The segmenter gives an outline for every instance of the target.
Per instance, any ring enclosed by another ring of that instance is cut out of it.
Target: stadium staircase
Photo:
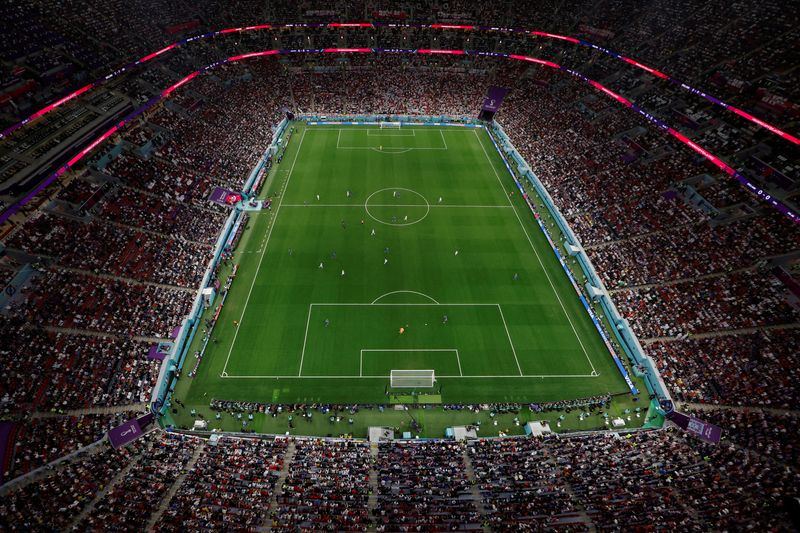
[[[681,278],[667,280],[654,283],[635,285],[630,285],[623,287],[608,289],[609,294],[613,294],[630,290],[636,290],[647,289],[657,287],[669,286],[694,281],[711,279],[728,276],[739,273],[755,270],[758,268],[758,265],[754,264],[738,269],[721,271],[703,275]]]
[[[275,483],[275,487],[270,498],[267,515],[265,519],[265,524],[258,531],[271,531],[273,522],[273,517],[277,516],[278,505],[277,500],[279,492],[282,491],[285,482],[288,476],[292,462],[296,453],[296,443],[291,439],[284,455],[284,462],[278,478]]]
[[[377,523],[375,511],[377,508],[379,487],[378,482],[378,474],[376,466],[379,452],[379,445],[376,443],[370,443],[370,452],[371,464],[369,474],[369,484],[368,507],[369,515],[372,525]]]
[[[89,516],[96,506],[107,494],[111,493],[119,482],[124,479],[131,470],[137,467],[142,455],[140,454],[133,459],[105,485],[102,489],[97,492],[92,500],[73,520],[67,529],[68,531],[75,530],[80,523]]]
[[[57,333],[65,333],[78,336],[82,335],[87,336],[91,336],[104,338],[125,339],[130,339],[136,341],[151,343],[158,343],[170,340],[166,338],[134,335],[129,337],[113,333],[108,333],[91,330],[87,330],[75,328],[68,328],[53,326],[44,326],[40,328],[45,331]]]
[[[796,322],[787,324],[779,324],[738,329],[722,330],[691,334],[691,339],[700,339],[720,337],[734,335],[752,334],[760,331],[764,331],[790,329],[796,329],[800,328],[800,323]],[[682,339],[677,336],[667,336],[663,337],[655,337],[642,339],[638,339],[642,345],[646,345],[658,342],[670,342]]]
[[[196,447],[191,458],[181,473],[170,488],[161,501],[158,507],[151,516],[146,529],[147,532],[154,531],[155,526],[158,522],[164,512],[168,507],[172,499],[180,488],[188,474],[193,468],[205,449],[207,443],[203,442],[202,444]]]
[[[168,284],[164,284],[125,277],[104,273],[98,273],[87,270],[57,265],[56,268],[61,271],[74,273],[82,275],[118,281],[140,285],[152,286],[164,289],[177,290],[192,294],[196,292],[197,289],[188,287]]]
[[[481,517],[481,522],[483,525],[483,531],[488,533],[491,530],[488,523],[486,509],[484,505],[484,501],[479,489],[477,479],[472,462],[466,447],[463,448],[462,455],[465,467],[465,472],[471,485],[471,493],[474,504]]]
[[[714,404],[709,404],[689,402],[675,402],[677,409],[688,409],[702,411],[706,411],[725,410],[733,412],[761,412],[774,415],[785,415],[795,417],[800,417],[800,410],[787,409],[763,407],[745,406],[737,406]]]
[[[175,239],[176,237],[172,235],[142,227],[109,220],[97,220],[100,222],[113,226],[128,230],[139,231],[146,234],[149,234],[164,238]],[[186,242],[201,245],[207,245],[209,244],[190,239],[182,238]]]
[[[583,499],[574,491],[570,482],[562,476],[559,476],[562,482],[566,493],[569,497],[569,501],[574,503],[575,509],[574,518],[569,522],[563,521],[567,526],[570,523],[578,522],[585,526],[587,531],[594,533],[597,529],[591,516],[582,504]],[[556,459],[551,450],[544,448],[548,463],[559,469],[559,464]],[[562,520],[566,517],[562,514]]]
[[[67,416],[98,415],[99,414],[113,414],[126,412],[137,413],[142,413],[148,410],[148,403],[130,404],[113,406],[66,410],[58,412],[36,412],[31,415],[31,418],[51,418]]]

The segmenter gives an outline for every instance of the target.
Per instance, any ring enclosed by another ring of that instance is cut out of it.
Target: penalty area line
[[[501,379],[545,379],[552,378],[556,379],[567,378],[596,378],[600,376],[599,372],[597,375],[588,374],[552,375],[467,375],[463,376],[455,375],[437,375],[436,379]],[[295,380],[316,379],[389,379],[389,376],[370,376],[348,375],[315,376],[279,375],[246,375],[240,376],[230,375],[220,376],[224,379],[295,379]]]

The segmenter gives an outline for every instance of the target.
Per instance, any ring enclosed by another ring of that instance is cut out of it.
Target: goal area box
[[[391,370],[390,375],[390,388],[433,388],[435,383],[435,370]]]

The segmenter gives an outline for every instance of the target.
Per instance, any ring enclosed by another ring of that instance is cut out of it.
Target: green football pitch
[[[484,129],[455,127],[405,127],[398,129],[358,126],[297,126],[283,160],[273,169],[264,194],[273,198],[272,210],[253,213],[233,260],[240,266],[199,369],[185,393],[187,403],[209,398],[280,403],[311,402],[360,403],[384,401],[391,370],[434,370],[436,387],[419,391],[440,394],[442,403],[549,401],[628,391],[625,382]],[[191,369],[194,359],[190,354],[184,368]]]

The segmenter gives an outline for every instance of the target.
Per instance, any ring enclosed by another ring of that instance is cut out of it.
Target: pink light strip
[[[673,128],[667,126],[666,131],[729,175],[743,183],[755,194],[775,207],[795,223],[800,224],[800,216],[784,204],[773,198],[762,190],[756,190],[753,184],[720,159]],[[564,71],[587,82],[596,89],[629,108],[633,107],[632,103],[620,95],[593,80],[586,78],[580,73],[563,68],[556,64],[548,62],[527,56],[515,55],[508,55],[510,59],[519,60],[538,63]],[[236,56],[208,65],[199,71],[195,71],[162,92],[156,101],[166,98],[175,90],[192,80],[202,72],[228,62],[258,56],[279,54],[280,50],[267,50],[258,52]],[[126,125],[129,121],[125,120],[120,122],[82,150],[65,165],[60,168],[43,183],[40,187],[46,186],[71,167],[102,142]],[[23,201],[17,202],[4,212],[0,214],[0,220],[7,220],[9,211],[18,209],[33,197],[33,193],[29,193]],[[410,53],[422,53],[467,54],[462,50],[417,50]],[[373,49],[344,49],[331,48],[320,51],[324,53],[348,53],[342,50],[366,50],[373,51]],[[138,110],[137,114],[145,109],[150,103]]]
[[[782,130],[775,126],[701,91],[694,89],[687,85],[679,82],[665,73],[634,60],[576,38],[546,32],[523,30],[531,35],[565,41],[581,45],[593,47],[662,79],[669,80],[717,105],[723,107],[794,144],[800,145],[800,138]],[[229,28],[206,34],[202,38],[215,35],[246,31],[313,26],[306,24],[265,24],[243,27]],[[40,117],[71,99],[66,97],[55,105],[51,104],[15,125],[0,133],[0,139],[14,132],[36,118]],[[433,24],[428,26],[412,26],[422,28],[429,27],[433,29],[445,29],[478,30],[478,26],[464,25]],[[144,63],[178,46],[182,43],[197,39],[193,38],[178,43],[174,43],[165,48],[138,60],[135,64]],[[328,23],[326,27],[375,27],[374,23]],[[103,81],[110,79],[128,70],[126,67],[106,77]],[[391,24],[390,27],[413,27],[406,24]],[[508,32],[513,30],[502,28],[491,28],[491,30]],[[421,53],[442,53],[430,51]],[[94,84],[90,89],[99,85]]]

